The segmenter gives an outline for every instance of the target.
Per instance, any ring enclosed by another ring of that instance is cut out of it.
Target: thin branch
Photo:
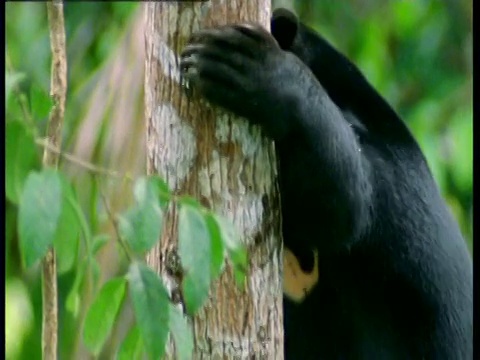
[[[130,262],[134,261],[133,260],[129,250],[127,246],[124,242],[120,234],[119,228],[118,227],[118,223],[109,205],[108,201],[101,185],[102,184],[99,184],[100,196],[105,207],[108,216],[114,228],[115,234],[116,232],[117,241],[120,245],[129,261]]]
[[[112,170],[100,167],[91,163],[74,156],[74,155],[64,152],[42,139],[35,139],[35,142],[39,145],[56,154],[60,156],[66,160],[87,170],[91,172],[99,175],[103,175],[115,178],[126,180],[133,181],[133,177],[127,174],[122,173]]]
[[[61,136],[64,119],[65,105],[67,89],[67,68],[66,45],[66,37],[64,24],[63,5],[62,1],[54,0],[47,3],[47,11],[50,34],[50,39],[52,55],[51,84],[51,96],[54,102],[48,122],[47,131],[47,143],[57,148],[61,148]],[[50,248],[45,257],[42,266],[43,273],[42,290],[43,295],[42,344],[42,358],[45,360],[57,360],[58,328],[58,298],[57,283],[56,256],[54,250]],[[45,148],[43,159],[43,163],[44,167],[57,167],[59,155]]]

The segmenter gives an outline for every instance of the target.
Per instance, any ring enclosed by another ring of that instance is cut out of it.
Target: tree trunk
[[[158,173],[177,194],[188,194],[200,200],[202,204],[232,221],[248,248],[250,264],[245,290],[241,292],[236,286],[229,265],[219,280],[213,284],[207,304],[193,319],[195,346],[194,359],[283,359],[283,319],[282,304],[280,204],[276,176],[276,163],[273,143],[261,135],[259,129],[201,102],[188,100],[181,89],[178,56],[192,32],[209,26],[248,21],[257,22],[268,28],[270,19],[270,0],[216,0],[207,2],[149,2],[145,4],[146,20],[146,55],[145,92],[147,131],[147,170],[149,174]],[[167,263],[176,252],[177,241],[176,212],[174,207],[166,219],[162,238],[158,246],[147,255],[147,262],[160,274],[174,301],[180,285],[175,277],[169,274]],[[174,347],[170,341],[167,352],[169,358],[175,358]]]

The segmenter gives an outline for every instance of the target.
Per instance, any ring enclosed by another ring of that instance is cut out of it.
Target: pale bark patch
[[[180,82],[180,70],[177,64],[177,60],[175,54],[171,48],[163,41],[161,36],[160,36],[157,31],[154,35],[154,40],[153,44],[154,48],[153,53],[154,56],[159,62],[164,75],[179,84]]]
[[[191,171],[197,154],[196,139],[193,128],[186,122],[181,120],[175,108],[170,103],[163,103],[158,106],[153,114],[152,125],[154,131],[159,138],[164,138],[165,141],[148,141],[148,150],[153,152],[153,156],[154,166],[162,171],[166,176],[166,180],[169,187],[174,189],[178,187],[178,184],[183,182]],[[169,129],[168,142],[165,138],[166,135],[163,130],[166,125]],[[175,176],[167,176],[173,174]]]

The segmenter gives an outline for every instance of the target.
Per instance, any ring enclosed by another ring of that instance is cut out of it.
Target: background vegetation
[[[332,0],[316,1],[295,0],[293,5],[302,19],[315,28],[353,60],[406,121],[414,133],[426,155],[431,169],[461,228],[468,243],[472,248],[472,183],[473,161],[472,60],[472,20],[471,1],[383,1],[341,2]],[[65,7],[69,76],[69,86],[64,133],[64,151],[90,162],[136,176],[144,173],[143,71],[143,12],[138,3],[67,3]],[[18,80],[16,90],[7,100],[7,122],[18,116],[22,101],[35,108],[34,100],[41,93],[48,93],[50,77],[50,50],[45,5],[41,3],[6,3],[6,84]],[[38,267],[27,271],[22,269],[18,249],[17,206],[7,201],[6,216],[6,355],[8,359],[36,359],[40,357],[41,311],[41,291]],[[97,261],[101,271],[90,274],[79,289],[80,301],[78,312],[74,313],[65,305],[78,273],[78,267],[59,276],[60,337],[60,358],[86,358],[86,350],[82,344],[80,330],[93,293],[104,280],[125,269],[125,259],[116,251],[114,242],[110,241],[98,252]],[[112,229],[99,194],[104,191],[115,211],[120,211],[131,203],[131,194],[124,182],[107,177],[99,181],[74,164],[62,162],[61,166],[74,182],[77,193],[94,233],[111,233]],[[48,111],[44,113],[40,109],[33,118],[40,134],[44,134]],[[115,346],[125,333],[124,326],[119,325],[106,348]],[[124,310],[120,323],[129,323],[132,314]]]

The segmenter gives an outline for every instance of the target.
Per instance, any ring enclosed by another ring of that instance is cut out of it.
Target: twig
[[[35,139],[35,142],[39,145],[60,156],[68,161],[85,169],[93,173],[101,175],[105,175],[111,177],[133,181],[133,177],[127,174],[122,173],[112,170],[100,167],[74,156],[74,155],[64,152],[42,139]]]
[[[61,148],[61,135],[64,118],[66,94],[67,90],[67,71],[66,40],[63,11],[63,5],[61,1],[55,0],[47,2],[47,11],[50,34],[50,39],[52,55],[51,84],[51,96],[54,102],[48,122],[47,131],[47,143],[57,148]],[[55,252],[52,247],[47,253],[42,264],[43,275],[42,288],[43,297],[42,342],[42,358],[45,360],[57,360],[58,328],[58,298],[57,283],[56,260]],[[45,148],[43,159],[43,163],[44,167],[57,167],[59,155]]]
[[[98,184],[98,187],[100,192],[100,196],[105,207],[108,216],[114,228],[118,242],[122,248],[129,262],[132,262],[132,257],[130,253],[128,248],[123,241],[118,228],[118,224],[114,215],[109,206],[108,201],[101,185],[102,184]]]

